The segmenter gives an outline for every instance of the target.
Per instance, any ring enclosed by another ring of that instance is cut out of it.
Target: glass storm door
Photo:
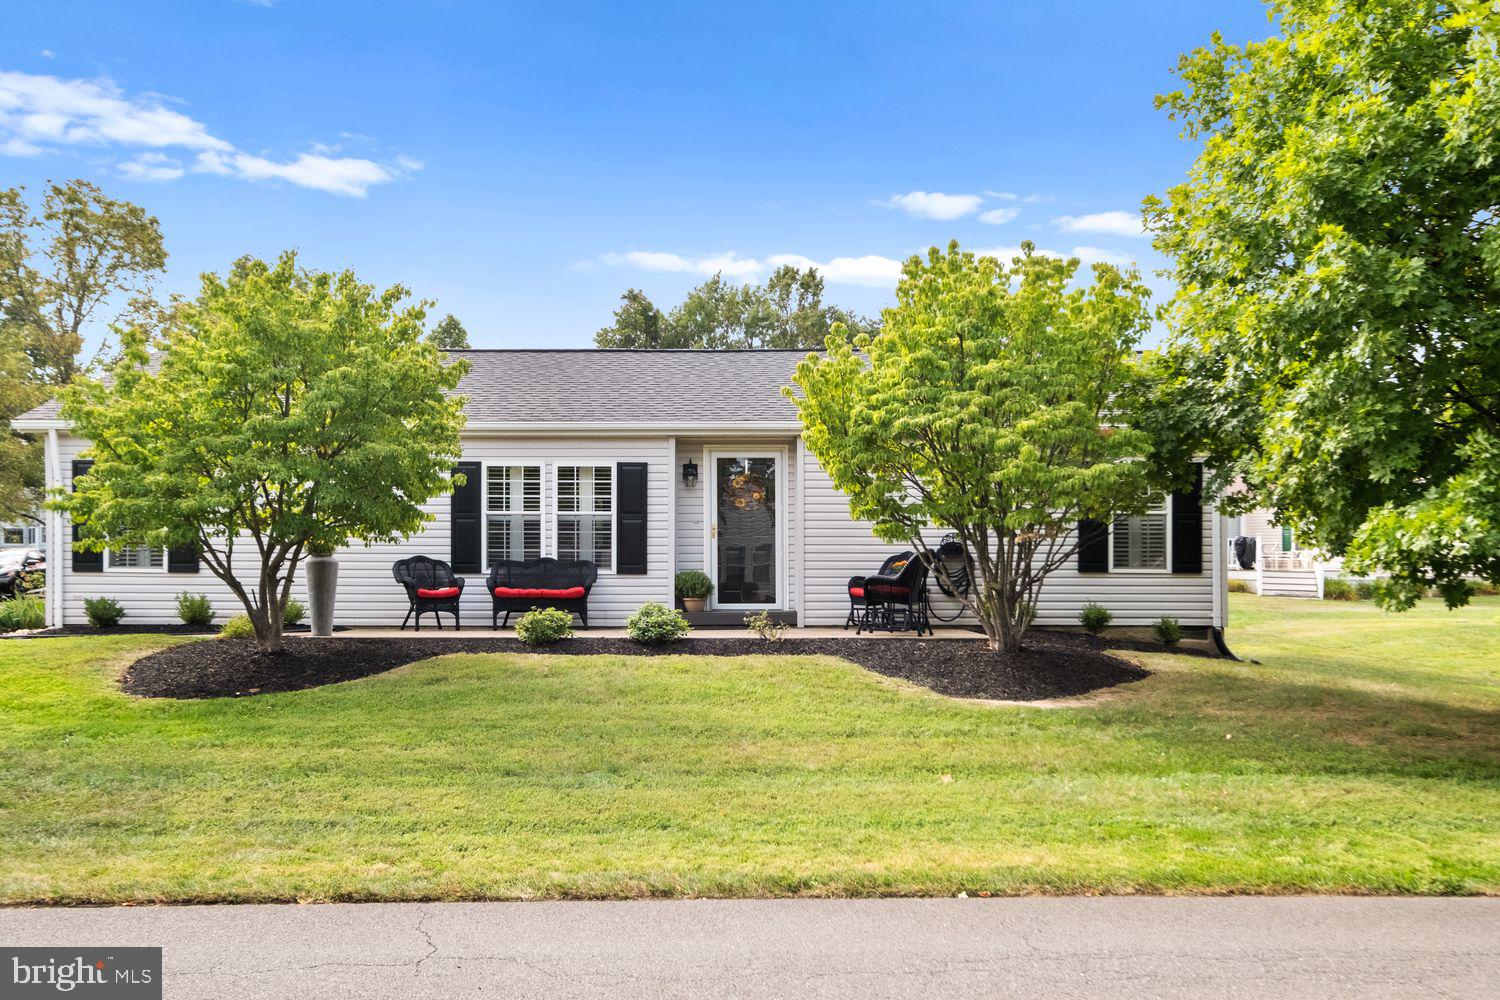
[[[779,609],[783,607],[780,529],[784,518],[779,455],[762,453],[710,452],[709,535],[708,543],[715,586],[711,607],[726,609]]]

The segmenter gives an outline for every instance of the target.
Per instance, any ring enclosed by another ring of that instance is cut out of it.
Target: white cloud
[[[48,49],[42,49],[39,53],[43,58],[50,59],[54,59],[55,55],[53,51]]]
[[[290,162],[280,163],[262,157],[236,152],[228,155],[210,151],[199,155],[194,168],[195,172],[239,177],[250,180],[283,180],[302,187],[355,197],[364,197],[371,186],[392,180],[397,174],[391,168],[367,159],[345,157],[331,158],[323,155],[303,153]]]
[[[947,221],[956,219],[974,213],[985,200],[980,196],[972,194],[947,194],[940,192],[913,191],[906,194],[896,195],[885,201],[877,203],[885,207],[896,208],[918,217]]]
[[[1019,209],[1011,207],[1004,207],[990,210],[980,214],[979,221],[989,224],[996,225],[1004,224],[1012,221],[1019,216]]]
[[[1136,264],[1136,258],[1126,253],[1109,249],[1090,246],[1078,246],[1073,248],[1071,255],[1080,259],[1083,263],[1088,264],[1097,262],[1110,264],[1118,266],[1128,266]]]
[[[978,257],[992,257],[1004,264],[1009,264],[1013,258],[1022,256],[1023,251],[1019,245],[1003,245],[984,248],[978,248],[971,251]],[[1038,256],[1060,258],[1064,256],[1057,252],[1042,248],[1034,248],[1033,253]]]
[[[193,170],[254,181],[280,181],[346,196],[363,197],[370,187],[421,168],[420,161],[402,156],[393,166],[362,158],[329,156],[325,148],[282,162],[239,151],[231,143],[212,134],[203,123],[165,106],[162,95],[128,96],[107,79],[90,81],[0,70],[0,155],[29,156],[57,147],[84,145],[148,150],[119,164],[120,173],[133,179],[163,181],[182,176],[184,169],[157,150],[176,149],[198,154]]]
[[[613,267],[630,267],[659,272],[686,273],[705,276],[721,273],[732,279],[746,281],[762,278],[778,267],[789,264],[801,268],[814,267],[828,283],[881,287],[893,287],[901,275],[901,261],[877,255],[854,257],[835,257],[823,262],[799,254],[774,254],[761,259],[741,257],[732,252],[694,257],[665,252],[633,251],[625,253],[607,253],[599,259],[600,263]],[[572,266],[574,270],[583,270],[580,262]]]
[[[120,164],[119,168],[122,175],[133,180],[162,182],[177,179],[183,175],[184,170],[180,162],[163,154],[154,152],[146,152]]]
[[[1053,224],[1065,232],[1080,233],[1095,233],[1107,235],[1131,237],[1140,237],[1145,235],[1139,214],[1122,211],[1107,211],[1079,216],[1063,216],[1053,219]]]

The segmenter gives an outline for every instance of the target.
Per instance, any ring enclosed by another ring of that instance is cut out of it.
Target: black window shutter
[[[80,524],[72,523],[72,539],[75,544],[72,548],[72,571],[77,572],[102,572],[104,568],[104,553],[100,551],[81,551],[76,544],[81,536]],[[78,478],[88,474],[94,462],[90,460],[72,460],[72,478],[75,491]]]
[[[451,495],[451,567],[455,573],[477,574],[483,572],[481,517],[482,487],[481,465],[477,462],[463,462],[458,464],[454,471],[467,477],[464,485],[455,487]]]
[[[647,573],[647,463],[618,463],[616,476],[617,570],[618,574],[639,575]]]
[[[1105,522],[1085,519],[1078,522],[1077,529],[1080,541],[1078,552],[1078,573],[1108,573],[1108,541],[1109,533]]]
[[[189,545],[169,549],[167,555],[167,568],[169,573],[196,573],[200,571],[200,562],[199,551],[196,545]]]
[[[1199,573],[1203,572],[1202,553],[1203,530],[1202,483],[1202,464],[1193,462],[1190,472],[1189,485],[1186,489],[1173,492],[1171,503],[1172,534],[1171,569],[1173,573]]]

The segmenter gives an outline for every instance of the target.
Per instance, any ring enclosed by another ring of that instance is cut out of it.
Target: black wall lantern
[[[695,486],[697,482],[699,472],[697,464],[693,461],[689,460],[683,464],[682,469],[683,482],[686,487],[691,488]]]

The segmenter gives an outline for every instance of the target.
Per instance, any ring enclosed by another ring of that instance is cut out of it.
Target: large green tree
[[[1176,340],[1156,370],[1159,426],[1179,453],[1206,447],[1224,479],[1244,477],[1246,504],[1266,505],[1357,571],[1388,571],[1387,606],[1408,607],[1429,585],[1440,588],[1451,605],[1468,600],[1468,574],[1500,580],[1500,54],[1500,7],[1486,0],[1286,0],[1271,5],[1281,33],[1262,42],[1232,46],[1218,37],[1180,60],[1182,88],[1157,99],[1202,148],[1187,180],[1145,208],[1157,248],[1171,258],[1179,292],[1168,315]]]
[[[48,184],[39,214],[33,214],[20,188],[0,189],[0,423],[0,519],[31,517],[40,501],[43,475],[40,442],[10,432],[9,420],[45,400],[84,367],[80,357],[88,324],[119,318],[119,305],[132,312],[149,311],[149,283],[164,267],[166,257],[158,222],[137,205],[107,197],[98,187],[84,180]]]
[[[824,280],[813,267],[801,270],[789,264],[778,267],[764,285],[736,283],[716,274],[689,292],[684,301],[665,314],[640,290],[628,289],[611,325],[596,333],[595,344],[602,348],[813,349],[820,347],[835,324],[841,324],[852,333],[873,332],[879,325],[854,313],[823,302]]]
[[[1139,511],[1148,503],[1149,464],[1137,460],[1148,444],[1125,420],[1115,397],[1131,366],[1131,349],[1149,323],[1148,293],[1136,274],[1098,263],[1087,288],[1073,282],[1080,262],[1035,255],[1029,242],[1009,264],[960,251],[956,243],[905,263],[895,306],[884,311],[880,334],[847,339],[838,328],[827,338],[827,356],[809,355],[794,376],[802,395],[786,392],[799,408],[807,445],[848,499],[854,517],[871,520],[879,537],[910,544],[930,559],[923,528],[951,529],[967,548],[974,587],[964,601],[982,625],[993,649],[1018,650],[1046,578],[1069,562],[1078,549],[1077,522]]]
[[[444,350],[470,349],[470,344],[466,329],[460,321],[452,314],[448,314],[438,323],[428,335],[428,339],[436,346]]]
[[[225,278],[206,273],[197,299],[180,307],[158,335],[136,326],[123,331],[124,354],[104,381],[81,378],[63,391],[63,415],[91,443],[86,453],[95,463],[72,491],[52,500],[82,525],[81,546],[98,549],[115,545],[198,546],[205,565],[240,599],[254,626],[258,649],[270,653],[282,650],[281,621],[298,565],[312,548],[396,539],[416,531],[430,518],[421,505],[450,487],[450,472],[461,451],[462,399],[452,394],[468,365],[444,364],[441,350],[423,338],[424,306],[405,304],[408,292],[398,285],[379,293],[349,273],[305,272],[288,252],[272,263],[244,257]]]

